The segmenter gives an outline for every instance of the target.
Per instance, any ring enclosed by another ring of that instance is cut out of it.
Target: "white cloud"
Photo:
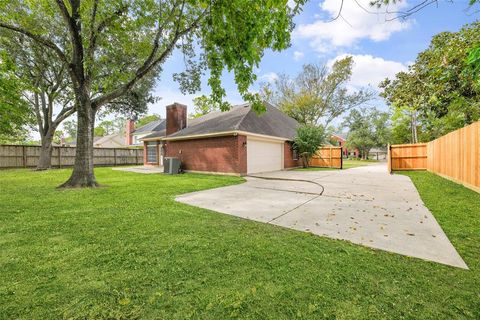
[[[393,78],[395,74],[401,71],[405,71],[407,69],[406,65],[399,62],[384,59],[380,57],[374,57],[371,55],[356,55],[342,54],[333,59],[328,62],[329,66],[333,65],[334,62],[347,56],[352,56],[354,63],[352,70],[352,76],[349,84],[356,87],[371,85],[377,87],[379,83],[388,77]]]
[[[270,72],[265,74],[264,74],[257,79],[260,81],[265,81],[271,83],[272,83],[280,77],[274,72]]]
[[[336,20],[330,21],[337,16],[340,9],[340,1],[336,0],[325,0],[320,4],[320,8],[328,15],[329,19],[318,19],[310,24],[303,24],[298,26],[294,33],[295,37],[306,39],[310,41],[310,45],[318,52],[324,53],[337,48],[354,46],[360,39],[369,39],[375,41],[380,41],[387,40],[391,34],[407,29],[410,25],[410,21],[401,21],[397,19],[390,21],[386,21],[396,17],[395,13],[385,13],[385,8],[377,9],[369,5],[370,0],[345,0],[342,8],[341,15]],[[406,6],[406,0],[389,6],[389,12],[394,12]]]
[[[301,60],[304,56],[304,53],[299,51],[295,51],[293,55],[294,55],[294,60],[297,61]]]

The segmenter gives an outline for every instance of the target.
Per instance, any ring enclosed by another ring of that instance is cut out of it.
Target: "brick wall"
[[[284,147],[284,168],[290,168],[300,166],[300,164],[299,160],[294,160],[293,157],[293,146],[291,142],[285,142]]]
[[[167,157],[178,157],[182,162],[184,170],[201,171],[209,172],[230,173],[246,174],[247,169],[246,158],[246,148],[244,144],[246,141],[246,136],[226,136],[224,137],[216,137],[200,139],[167,141],[165,149]]]
[[[166,134],[167,136],[172,134],[185,128],[187,124],[187,106],[178,103],[174,103],[174,104],[166,106]]]

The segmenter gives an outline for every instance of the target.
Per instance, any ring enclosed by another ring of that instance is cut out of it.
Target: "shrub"
[[[296,137],[294,142],[294,146],[300,156],[302,157],[303,167],[308,167],[309,162],[311,157],[315,154],[319,146],[321,146],[325,139],[325,131],[323,127],[319,126],[315,126],[303,125],[298,128]]]

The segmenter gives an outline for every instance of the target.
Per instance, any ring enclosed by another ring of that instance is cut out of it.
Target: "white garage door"
[[[247,136],[247,174],[256,173],[274,171],[283,169],[283,142],[274,142],[262,140],[255,139]]]

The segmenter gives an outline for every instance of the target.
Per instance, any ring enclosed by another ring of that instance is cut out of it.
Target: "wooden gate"
[[[322,147],[318,148],[317,152],[311,159],[309,165],[313,167],[321,167],[336,168],[341,169],[343,168],[342,147],[329,146],[327,147]]]

